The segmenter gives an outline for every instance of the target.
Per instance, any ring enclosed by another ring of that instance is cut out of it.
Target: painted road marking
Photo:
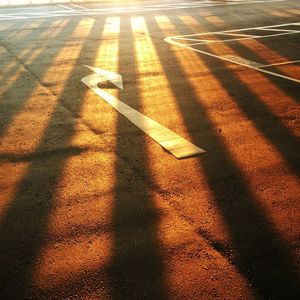
[[[258,68],[262,67],[265,65],[256,62],[245,59],[244,58],[232,55],[222,55],[221,57],[229,60],[236,63],[237,64],[241,64]]]
[[[149,5],[133,6],[117,7],[95,8],[89,8],[77,10],[74,6],[76,4],[72,4],[74,8],[61,4],[57,4],[64,10],[52,11],[43,11],[34,13],[22,13],[8,14],[11,16],[13,15],[17,17],[14,19],[31,19],[44,18],[63,17],[67,17],[78,16],[78,14],[85,16],[94,15],[99,15],[116,14],[143,12],[152,11],[173,10],[180,9],[199,8],[236,5],[241,5],[257,3],[276,2],[284,2],[290,0],[259,0],[237,1],[230,0],[228,1],[218,2],[218,3],[210,1],[187,2],[168,4],[157,4]],[[5,13],[0,15],[0,21],[8,21],[14,18],[7,18]]]
[[[193,4],[193,5],[197,4],[220,5],[218,4],[226,5],[229,3],[235,3],[240,2],[241,4],[246,3],[250,3],[271,2],[278,2],[287,1],[285,0],[247,0],[249,1],[243,0],[222,0],[217,3],[216,3],[212,0],[203,0],[201,1],[188,1],[181,3],[175,3],[159,4],[160,6],[173,5],[182,5]],[[42,0],[39,4],[39,0],[18,0],[18,5],[47,4],[67,4],[65,3],[72,5],[75,3],[84,3],[88,4],[91,2],[88,0],[80,0],[74,1],[70,0],[69,1],[61,0]],[[2,6],[13,6],[17,5],[10,0],[1,0],[0,4],[0,8]]]
[[[176,40],[187,40],[198,41],[197,45],[212,43],[228,42],[245,40],[250,39],[268,38],[273,37],[277,37],[283,35],[288,35],[300,33],[300,22],[298,23],[287,23],[278,25],[274,25],[261,27],[251,27],[240,29],[229,30],[225,31],[209,32],[185,35],[169,37],[165,41],[172,40],[176,42]],[[220,36],[231,36],[227,39],[208,39],[204,37],[213,36],[211,35]],[[291,30],[282,28],[290,25],[299,26],[299,30]],[[253,31],[253,30],[257,31],[261,34],[247,34],[247,31]],[[275,32],[277,33],[268,34],[267,31]],[[232,38],[233,35],[236,38]]]
[[[72,9],[72,8],[65,5],[60,4],[56,5],[67,10],[69,10],[73,12],[75,9]]]
[[[300,60],[292,60],[294,61],[289,61],[277,63],[265,65],[261,66],[261,68],[265,68],[275,66],[281,66],[291,64],[296,64],[300,63]]]
[[[69,4],[72,5],[74,7],[79,8],[81,10],[88,10],[88,9],[82,6],[75,4]]]
[[[255,27],[239,29],[217,32],[209,32],[197,34],[193,34],[177,36],[171,36],[163,39],[168,43],[192,50],[199,53],[239,65],[270,75],[298,83],[300,83],[300,80],[289,76],[284,75],[279,73],[266,70],[263,68],[274,66],[277,64],[261,64],[239,57],[231,55],[220,55],[214,54],[210,52],[193,47],[194,46],[209,44],[214,43],[224,43],[236,41],[236,42],[247,39],[257,39],[275,37],[281,36],[283,35],[300,34],[300,22],[295,23],[289,23],[259,27]],[[252,31],[254,30],[261,30],[261,32],[264,32],[263,35],[248,35],[244,37],[236,37],[235,39],[207,40],[201,40],[201,37],[216,35],[216,36],[220,33],[226,34],[229,33],[237,33],[242,32],[243,34],[248,31]],[[189,44],[184,42],[185,38],[187,41],[199,39],[199,43]],[[299,28],[299,30],[290,30],[283,27],[294,26]],[[276,29],[276,33],[269,34],[265,31],[274,31],[270,29]],[[289,62],[286,62],[286,64],[295,62],[299,62],[297,60]]]
[[[220,32],[217,34],[222,35],[229,36],[244,37],[251,37],[255,38],[260,36],[254,35],[244,34],[238,33],[234,33],[226,31],[228,32],[224,33],[226,32]]]
[[[123,90],[122,76],[112,72],[89,66],[85,66],[95,72],[97,74],[89,75],[80,80],[104,100],[138,127],[153,139],[177,158],[183,158],[206,152],[202,149],[201,149],[160,124],[139,112],[129,106],[98,87],[99,82],[109,81]]]

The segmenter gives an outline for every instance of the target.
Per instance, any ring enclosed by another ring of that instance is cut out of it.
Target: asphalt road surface
[[[0,299],[296,299],[300,299],[300,209],[299,205],[300,145],[299,103],[300,99],[300,1],[209,0],[197,1],[140,1],[78,2],[45,6],[1,7],[0,13]],[[81,82],[82,78],[94,80],[89,86]],[[191,147],[206,151],[198,154],[190,151]],[[177,159],[173,150],[188,157]],[[85,66],[98,68],[96,73]]]

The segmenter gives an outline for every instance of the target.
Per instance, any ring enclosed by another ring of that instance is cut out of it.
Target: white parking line
[[[300,63],[300,60],[294,60],[292,61],[288,61],[279,63],[269,64],[261,66],[261,68],[263,68],[275,66],[281,66],[291,64],[295,64]]]
[[[69,4],[71,5],[82,10],[88,10],[88,9],[82,6],[75,4]]]
[[[278,73],[270,71],[263,69],[264,68],[279,65],[289,64],[296,63],[300,62],[300,60],[296,60],[290,61],[283,63],[273,64],[269,64],[265,65],[236,56],[232,55],[219,55],[193,47],[193,46],[198,45],[202,45],[214,43],[225,43],[235,41],[237,42],[242,40],[249,39],[258,39],[274,37],[285,35],[300,34],[300,22],[295,23],[289,23],[259,27],[255,27],[239,29],[232,30],[219,32],[210,32],[177,36],[171,36],[164,39],[167,43],[179,46],[203,54],[232,63],[252,69],[270,75],[298,83],[300,83],[300,80],[295,78]],[[209,36],[221,34],[225,34],[235,32],[241,32],[257,30],[266,30],[272,31],[273,27],[279,33],[275,34],[267,34],[260,36],[254,36],[250,35],[246,37],[232,39],[218,40],[204,40],[198,39],[199,43],[190,44],[182,43],[185,39],[189,41],[190,39],[196,40],[195,37]],[[299,30],[295,30],[283,29],[289,26],[293,26],[298,27],[299,25]]]
[[[73,9],[65,5],[60,4],[56,5],[67,10],[73,11],[76,9]]]
[[[256,38],[260,37],[256,35],[242,34],[227,32],[219,32],[218,35],[223,35],[227,36],[225,35],[229,36],[227,35],[232,36],[243,37],[252,38]]]
[[[56,5],[64,9],[63,11],[45,11],[37,12],[34,14],[23,13],[9,14],[19,16],[15,19],[24,19],[49,18],[61,16],[71,17],[80,14],[87,16],[92,15],[97,15],[121,13],[128,13],[145,12],[169,10],[184,9],[221,6],[240,5],[251,4],[255,3],[278,2],[284,2],[289,0],[260,0],[238,1],[228,0],[230,1],[223,1],[218,3],[210,1],[186,2],[159,4],[136,6],[111,7],[101,8],[92,8],[90,9],[76,4],[68,4],[68,6],[63,4],[58,4]],[[5,19],[5,14],[2,14],[1,19],[2,21],[6,20],[8,21],[13,18],[9,18]],[[75,9],[75,7],[81,8],[79,10]]]
[[[235,63],[240,64],[241,64],[258,68],[262,67],[265,65],[256,62],[254,61],[248,60],[244,58],[232,55],[222,55],[221,57],[229,60]]]

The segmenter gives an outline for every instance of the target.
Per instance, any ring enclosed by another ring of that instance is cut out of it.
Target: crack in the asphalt
[[[7,51],[9,55],[22,65],[27,72],[44,88],[48,91],[55,97],[57,97],[57,95],[38,77],[24,61],[14,54],[14,53],[10,48],[9,46],[4,43],[0,39],[0,45]],[[93,132],[94,132],[94,129],[90,127],[90,125],[86,122],[84,120],[81,116],[73,111],[67,106],[63,100],[62,98],[59,104],[59,105],[63,106],[71,115],[72,117],[78,121],[79,121]]]

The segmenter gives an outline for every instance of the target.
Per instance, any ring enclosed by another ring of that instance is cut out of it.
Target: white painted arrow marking
[[[129,106],[98,87],[98,83],[106,81],[109,81],[123,90],[122,76],[112,72],[89,66],[85,66],[95,72],[97,74],[86,76],[80,80],[104,100],[108,103],[153,139],[177,158],[182,158],[192,156],[206,151],[201,149],[155,121],[137,111]]]

